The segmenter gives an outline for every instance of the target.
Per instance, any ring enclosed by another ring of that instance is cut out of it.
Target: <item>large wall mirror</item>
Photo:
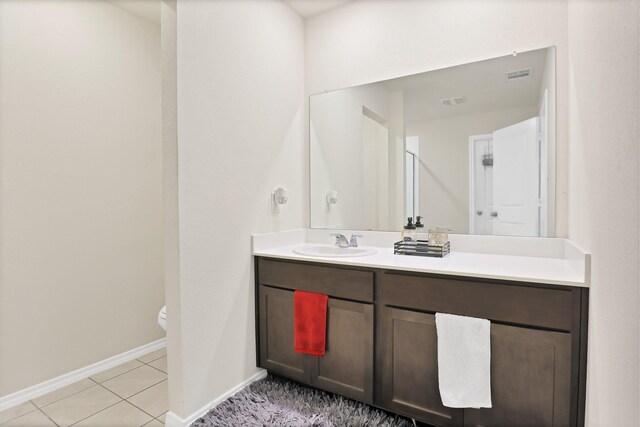
[[[408,217],[422,216],[426,227],[446,229],[453,233],[529,236],[553,236],[555,232],[555,46],[398,78],[310,96],[310,202],[311,228],[379,230],[399,230]]]

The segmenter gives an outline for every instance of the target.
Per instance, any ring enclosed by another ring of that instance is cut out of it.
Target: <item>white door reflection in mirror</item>
[[[541,108],[541,115],[496,131],[491,134],[470,136],[469,140],[470,154],[470,180],[469,184],[470,194],[469,229],[471,234],[485,234],[527,236],[547,236],[547,214],[546,197],[548,180],[546,162],[546,119],[545,113],[546,93]]]
[[[493,188],[494,204],[492,213],[493,221],[493,234],[519,236],[539,236],[541,204],[540,195],[540,146],[537,132],[539,119],[536,117],[493,132]]]

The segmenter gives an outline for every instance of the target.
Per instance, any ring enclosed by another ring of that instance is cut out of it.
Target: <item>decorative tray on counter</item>
[[[443,245],[430,245],[428,240],[419,240],[415,241],[401,241],[394,243],[394,254],[403,255],[425,256],[430,257],[443,257],[450,253],[450,244],[448,241]]]

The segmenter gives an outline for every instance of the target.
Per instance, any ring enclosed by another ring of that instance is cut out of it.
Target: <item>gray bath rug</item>
[[[364,404],[339,396],[312,389],[268,375],[265,379],[253,383],[217,406],[204,416],[193,423],[191,427],[237,427],[242,426],[331,427],[410,427],[414,425],[411,421],[401,417],[392,415]]]

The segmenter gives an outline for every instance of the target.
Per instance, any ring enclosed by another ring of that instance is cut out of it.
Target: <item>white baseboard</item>
[[[46,394],[83,379],[139,357],[162,348],[166,346],[166,338],[161,339],[98,362],[38,384],[2,397],[0,397],[0,411],[4,410],[27,401]]]
[[[226,392],[190,415],[184,419],[170,411],[166,414],[165,427],[188,427],[196,420],[204,415],[210,410],[248,385],[253,382],[265,378],[267,375],[267,370],[262,369],[250,377],[246,380]]]

